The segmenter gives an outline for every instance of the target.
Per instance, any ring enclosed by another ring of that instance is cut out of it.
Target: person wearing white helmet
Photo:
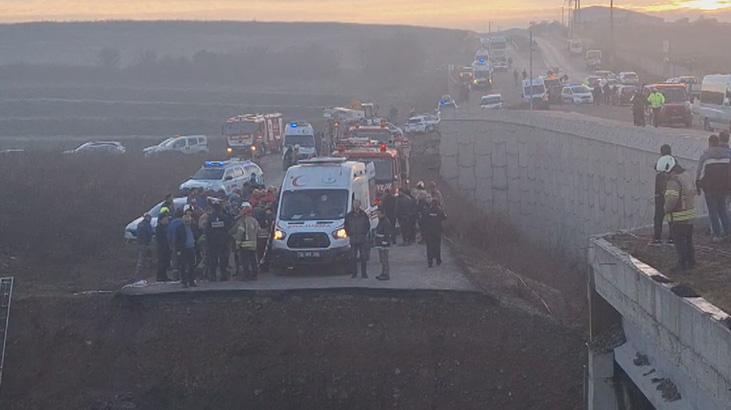
[[[665,144],[661,146],[660,153],[661,155],[658,159],[655,165],[656,176],[655,177],[655,199],[654,226],[654,236],[651,244],[658,245],[662,243],[662,229],[665,216],[664,203],[664,198],[667,181],[670,171],[677,163],[676,159],[673,157],[670,145]],[[670,238],[668,242],[672,241]]]

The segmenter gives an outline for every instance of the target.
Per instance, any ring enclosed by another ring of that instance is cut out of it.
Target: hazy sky
[[[157,19],[247,20],[272,21],[334,21],[372,23],[397,23],[483,30],[487,27],[487,21],[492,20],[498,27],[522,26],[531,20],[560,19],[561,7],[567,0],[221,0],[0,0],[0,22],[11,22],[47,20]],[[702,10],[731,11],[731,0],[616,0],[614,5],[643,11],[677,16],[687,13],[697,13]],[[610,1],[584,0],[583,5],[600,4],[607,5]]]

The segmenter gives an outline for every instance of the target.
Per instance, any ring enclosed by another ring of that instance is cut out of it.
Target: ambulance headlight
[[[286,233],[280,230],[275,230],[274,233],[274,240],[284,240],[285,236],[286,238]]]
[[[252,152],[255,152],[256,150],[257,149],[255,145],[252,145],[250,148]]]
[[[332,235],[334,239],[339,240],[343,240],[348,238],[348,236],[346,231],[343,227],[332,232]]]
[[[233,148],[229,147],[226,150],[226,151],[228,155],[232,155],[234,151],[233,152]]]

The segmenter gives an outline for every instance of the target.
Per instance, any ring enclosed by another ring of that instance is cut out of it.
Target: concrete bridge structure
[[[724,322],[729,315],[699,297],[684,298],[672,292],[673,281],[595,235],[651,225],[654,208],[654,166],[661,145],[667,142],[688,172],[694,175],[697,161],[706,146],[706,134],[682,129],[637,128],[627,124],[569,113],[512,111],[457,112],[441,120],[440,177],[465,198],[479,204],[484,212],[503,215],[529,240],[553,249],[587,267],[589,278],[590,332],[587,383],[587,408],[607,410],[637,408],[648,403],[659,409],[731,409],[731,332]],[[706,209],[699,196],[698,210]]]

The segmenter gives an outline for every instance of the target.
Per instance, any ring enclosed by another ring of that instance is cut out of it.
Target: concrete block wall
[[[696,163],[706,145],[706,134],[688,130],[664,128],[637,128],[628,124],[604,120],[573,113],[510,111],[491,111],[477,114],[456,113],[442,119],[440,149],[442,178],[466,197],[482,205],[486,211],[496,211],[507,215],[512,223],[529,238],[557,248],[572,259],[583,260],[586,254],[587,241],[590,235],[621,229],[651,225],[654,209],[654,165],[662,143],[670,143],[675,154],[694,179]],[[705,206],[698,200],[699,211],[703,212]]]
[[[677,284],[654,269],[615,247],[604,238],[592,238],[589,259],[593,274],[592,282],[597,293],[621,314],[626,343],[614,350],[615,359],[656,408],[664,408],[706,410],[731,409],[731,330],[722,322],[730,316],[700,297],[680,298],[670,290]],[[657,388],[657,379],[667,378],[676,386],[681,396],[680,400],[670,401],[663,398]],[[638,353],[649,358],[649,364],[640,366],[632,362]],[[652,278],[662,277],[664,284]]]

